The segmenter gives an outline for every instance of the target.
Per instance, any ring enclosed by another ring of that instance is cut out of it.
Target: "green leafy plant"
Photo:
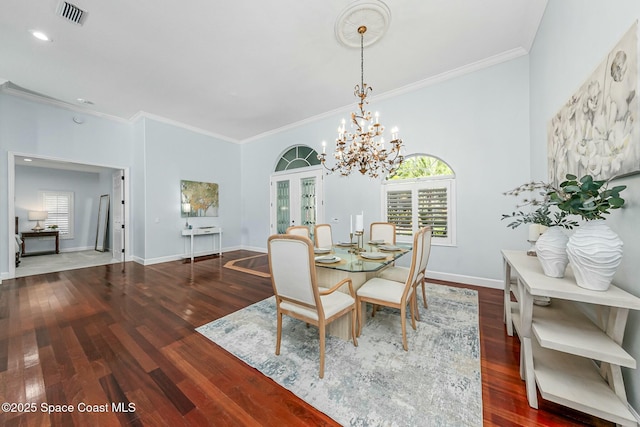
[[[58,228],[58,225],[52,224],[54,225],[50,225],[46,228],[50,229],[55,230]]]
[[[576,176],[571,174],[566,174],[566,181],[562,182],[559,189],[555,189],[549,192],[548,195],[550,202],[555,205],[564,213],[581,216],[584,220],[606,219],[605,215],[609,214],[611,210],[620,208],[624,205],[625,201],[619,194],[627,187],[624,185],[616,186],[612,188],[608,189],[608,181],[602,180],[594,180],[592,176],[586,175],[578,180]]]
[[[555,210],[551,213],[551,206],[555,204],[548,195],[557,190],[549,184],[541,181],[525,183],[524,184],[503,194],[519,197],[524,193],[529,193],[531,196],[523,198],[522,203],[516,206],[519,208],[526,206],[536,207],[533,211],[525,212],[522,210],[514,211],[510,214],[503,214],[501,220],[510,219],[514,219],[507,226],[514,229],[523,224],[539,224],[547,227],[558,226],[569,229],[579,225],[568,217],[570,213],[560,210]]]

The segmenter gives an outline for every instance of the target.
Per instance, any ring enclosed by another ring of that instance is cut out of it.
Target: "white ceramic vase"
[[[567,265],[569,261],[566,250],[567,243],[569,239],[560,227],[550,227],[541,235],[536,242],[536,253],[545,275],[552,277],[559,278],[563,277]]]
[[[564,273],[570,260],[567,256],[567,243],[569,239],[561,227],[550,227],[543,233],[542,233],[536,242],[536,252],[545,275],[552,277],[564,277]]]
[[[603,220],[589,221],[585,224],[580,226],[570,238],[566,248],[576,279],[577,285],[583,288],[599,291],[604,291],[608,289],[615,273],[621,262],[623,251],[623,243],[616,233],[611,230]]]

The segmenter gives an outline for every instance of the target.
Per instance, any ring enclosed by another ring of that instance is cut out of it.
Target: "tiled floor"
[[[117,262],[113,260],[111,252],[100,252],[93,250],[73,252],[64,252],[57,254],[32,256],[22,257],[19,265],[16,269],[16,273],[15,277],[23,277],[38,274],[102,265]]]

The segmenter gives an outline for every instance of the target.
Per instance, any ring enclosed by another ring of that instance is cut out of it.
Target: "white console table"
[[[218,235],[218,255],[222,256],[222,227],[198,227],[200,228],[184,229],[182,231],[182,236],[188,236],[190,239],[190,249],[187,257],[193,264],[194,258],[194,237],[198,236],[211,235],[213,236]]]
[[[571,267],[567,268],[564,278],[552,278],[544,275],[538,259],[523,252],[503,250],[505,319],[508,334],[512,335],[514,328],[521,341],[520,375],[525,381],[529,406],[538,408],[536,386],[544,399],[626,426],[637,426],[636,420],[628,407],[621,367],[636,369],[636,360],[621,347],[629,310],[640,310],[640,299],[613,285],[606,291],[592,291],[577,286]],[[595,311],[594,321],[580,310],[577,303],[593,304]],[[551,297],[550,306],[538,306],[533,304],[533,296]],[[511,293],[515,296],[517,302],[511,302]]]

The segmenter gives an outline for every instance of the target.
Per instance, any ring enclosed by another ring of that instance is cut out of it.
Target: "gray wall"
[[[218,225],[224,228],[224,250],[241,248],[241,201],[240,156],[241,146],[189,130],[143,118],[134,124],[87,115],[83,125],[75,124],[72,119],[77,113],[63,108],[0,92],[0,175],[8,177],[8,153],[22,154],[78,163],[129,168],[129,205],[131,220],[127,228],[130,238],[129,254],[135,260],[145,264],[180,259],[185,255],[186,239],[179,234],[186,220],[180,217],[180,179],[213,182],[220,184],[220,208],[218,217],[190,219],[193,226]],[[0,234],[1,247],[0,274],[6,278],[12,256],[6,252],[8,239],[15,233],[7,218],[9,182],[5,179],[0,181]],[[207,238],[197,238],[196,250],[211,250],[212,242]],[[97,181],[111,189],[110,173],[97,176]],[[23,207],[17,206],[19,216]]]
[[[180,234],[185,225],[186,219],[180,216],[180,180],[188,180],[215,183],[219,184],[219,199],[220,203],[218,217],[189,218],[189,222],[193,227],[206,226],[222,226],[224,233],[223,245],[227,249],[240,248],[241,241],[240,232],[241,223],[240,206],[241,195],[240,178],[240,145],[224,141],[156,121],[145,119],[144,182],[145,189],[144,240],[144,255],[145,263],[150,263],[173,259],[184,254],[186,241]],[[213,247],[210,236],[205,236],[194,239],[194,252],[209,250]]]
[[[73,117],[80,114],[61,108],[0,92],[0,177],[0,218],[0,273],[5,274],[9,271],[9,261],[13,256],[6,252],[5,242],[14,233],[12,220],[10,226],[7,218],[8,204],[8,152],[58,159],[79,163],[95,164],[105,166],[132,167],[132,148],[134,144],[131,124],[87,115],[84,124],[80,125],[73,122]]]
[[[501,193],[529,180],[529,57],[523,57],[396,97],[371,102],[371,110],[380,112],[383,124],[388,127],[398,126],[406,147],[406,154],[421,153],[436,156],[450,164],[456,174],[457,196],[457,245],[453,247],[433,247],[429,265],[431,273],[454,280],[496,285],[501,277],[501,248],[526,249],[526,229],[511,231],[500,220],[501,214],[512,210],[514,203]],[[264,250],[269,232],[269,178],[281,153],[294,144],[306,144],[321,152],[321,140],[335,140],[335,129],[342,118],[349,114],[340,114],[243,144],[242,151],[242,170],[251,172],[242,174],[243,202],[243,243],[251,248]],[[338,217],[341,223],[332,225],[337,240],[347,237],[349,215],[364,211],[366,224],[382,219],[381,181],[354,174],[348,177],[330,175],[325,177],[325,220]]]
[[[636,0],[550,0],[530,55],[531,95],[531,159],[532,179],[547,179],[546,145],[546,131],[548,122],[592,73],[597,66],[640,16],[640,3]],[[622,264],[613,280],[615,284],[635,295],[640,297],[640,267],[638,263],[640,255],[640,175],[636,175],[615,182],[629,186],[622,196],[628,201],[624,210],[612,212],[606,223],[624,240],[624,254]],[[623,346],[636,360],[640,360],[640,314],[632,311],[629,317]],[[629,403],[640,412],[640,370],[623,369]]]

